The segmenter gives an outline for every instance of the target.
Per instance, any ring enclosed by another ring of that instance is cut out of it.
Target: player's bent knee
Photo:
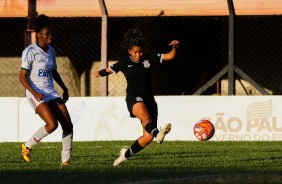
[[[154,139],[153,135],[149,134],[146,134],[143,136],[146,141],[146,142],[150,142]]]
[[[46,124],[46,131],[49,133],[51,133],[57,129],[58,125],[58,123],[54,123],[50,124]]]

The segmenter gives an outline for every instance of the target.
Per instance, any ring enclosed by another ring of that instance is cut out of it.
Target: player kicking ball
[[[160,144],[164,141],[165,136],[170,132],[172,125],[168,123],[159,131],[157,127],[158,113],[158,108],[153,94],[151,82],[151,73],[154,66],[163,62],[173,60],[176,54],[176,49],[179,45],[179,40],[174,40],[169,43],[172,48],[170,52],[161,54],[147,54],[143,53],[143,50],[145,42],[139,29],[129,29],[124,36],[123,44],[124,48],[129,54],[129,56],[120,60],[108,68],[103,69],[94,73],[95,78],[106,76],[113,73],[118,73],[120,70],[124,75],[127,81],[126,98],[127,107],[131,117],[134,118],[138,118],[141,122],[143,130],[143,135],[138,138],[129,148],[121,148],[120,155],[114,162],[113,166],[117,166],[127,160],[128,158],[144,149],[156,137],[156,142]]]

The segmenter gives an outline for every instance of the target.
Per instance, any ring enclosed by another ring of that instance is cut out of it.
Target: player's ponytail
[[[123,39],[123,43],[122,45],[124,49],[129,49],[133,47],[134,46],[142,47],[143,49],[145,40],[142,36],[142,34],[140,30],[135,28],[132,28],[128,30],[125,34]]]

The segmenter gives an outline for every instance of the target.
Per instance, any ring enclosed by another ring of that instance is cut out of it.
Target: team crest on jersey
[[[136,97],[136,101],[139,101],[137,102],[143,101],[142,97]]]
[[[145,68],[149,68],[150,66],[149,60],[145,60],[142,62]]]
[[[42,63],[46,62],[46,58],[40,55],[35,55],[35,59],[38,63]]]

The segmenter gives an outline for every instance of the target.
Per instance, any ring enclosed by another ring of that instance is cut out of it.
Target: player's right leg
[[[36,111],[41,118],[45,121],[46,125],[38,129],[38,130],[26,143],[22,144],[22,156],[23,158],[26,162],[30,162],[30,152],[33,146],[39,143],[41,139],[53,132],[57,128],[58,124],[56,119],[52,111],[49,107],[45,102],[42,102],[41,104],[36,107]]]
[[[22,151],[22,156],[24,160],[24,161],[29,162],[30,162],[30,153],[31,149],[25,146],[25,144],[23,144],[21,145]]]

